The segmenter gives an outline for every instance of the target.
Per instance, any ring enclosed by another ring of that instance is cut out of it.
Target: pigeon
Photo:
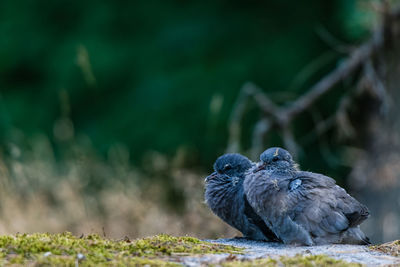
[[[226,223],[240,231],[245,238],[256,240],[271,241],[279,241],[275,234],[267,227],[262,218],[255,213],[248,202],[243,190],[243,183],[246,171],[252,168],[254,164],[246,157],[236,153],[221,155],[214,164],[214,172],[205,179],[205,201],[211,210]]]
[[[368,237],[360,230],[359,225],[370,216],[368,208],[349,195],[344,189],[335,184],[335,180],[324,175],[305,171],[300,171],[289,152],[279,147],[272,147],[261,153],[259,165],[247,174],[243,185],[245,193],[250,204],[258,215],[262,217],[267,226],[286,244],[299,245],[346,244],[356,244],[365,245],[370,244]]]

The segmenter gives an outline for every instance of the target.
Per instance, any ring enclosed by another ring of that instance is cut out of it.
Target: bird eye
[[[232,169],[232,166],[230,164],[226,164],[223,169],[224,171]]]
[[[279,160],[279,158],[277,157],[273,157],[272,161],[275,162]]]

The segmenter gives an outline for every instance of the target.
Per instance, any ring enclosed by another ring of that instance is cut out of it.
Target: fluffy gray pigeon
[[[246,171],[253,166],[252,162],[247,158],[239,154],[225,154],[218,158],[214,165],[214,172],[205,179],[205,201],[212,211],[224,221],[231,226],[242,232],[244,237],[256,240],[277,241],[279,240],[273,232],[267,227],[262,219],[254,211],[249,204],[243,190],[243,183]]]
[[[319,174],[299,170],[288,151],[278,147],[268,149],[261,154],[260,158],[261,162],[258,167],[247,173],[244,183],[244,190],[250,204],[277,236],[286,244],[303,245],[314,245],[338,243],[357,244],[370,244],[367,236],[360,230],[359,226],[369,215],[368,209],[351,196],[342,188],[338,186],[332,178]]]

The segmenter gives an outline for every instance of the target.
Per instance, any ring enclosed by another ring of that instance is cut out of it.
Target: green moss
[[[232,254],[221,265],[227,267],[246,266],[301,266],[305,267],[312,266],[360,266],[356,264],[352,264],[330,258],[324,255],[310,255],[306,256],[298,255],[294,257],[282,257],[278,259],[265,258],[248,261],[239,261],[234,254],[242,253],[241,249],[230,246],[220,245],[202,241],[192,237],[175,237],[164,234],[142,239],[132,240],[127,239],[121,240],[111,240],[95,235],[90,235],[78,238],[70,233],[54,234],[23,234],[0,236],[0,266],[9,265],[68,266],[76,266],[76,262],[81,266],[180,266],[180,257],[199,254],[226,253]]]
[[[400,240],[395,240],[397,241],[394,241],[386,243],[379,245],[371,246],[370,248],[373,250],[385,253],[398,257],[400,257]]]
[[[286,257],[281,258],[281,262],[285,265],[293,265],[306,267],[310,266],[335,266],[340,267],[338,266],[349,267],[356,267],[361,266],[361,264],[353,263],[349,263],[341,260],[337,260],[325,255],[310,255],[306,256],[298,255],[292,258]]]
[[[171,255],[175,253],[184,254],[196,254],[219,253],[238,253],[242,251],[241,249],[230,246],[215,244],[207,242],[201,241],[198,239],[191,237],[175,237],[167,235],[159,235],[154,237],[137,240],[134,243],[131,247],[131,252],[142,256],[148,254],[155,254],[162,253],[167,255]]]
[[[267,258],[263,259],[257,259],[249,261],[247,260],[235,260],[227,261],[221,264],[221,266],[226,267],[246,267],[259,266],[272,267],[277,266],[278,262],[275,260],[270,258]]]
[[[250,261],[245,261],[235,260],[229,261],[222,263],[222,266],[227,267],[239,267],[262,266],[268,267],[287,266],[312,267],[334,266],[337,267],[357,267],[362,265],[360,264],[350,263],[343,261],[334,259],[329,257],[325,255],[309,255],[307,256],[297,255],[294,257],[281,257],[278,259],[265,258],[261,259],[257,259]]]
[[[70,233],[54,234],[18,234],[14,236],[0,236],[0,265],[9,265],[13,264],[24,265],[33,265],[74,266],[78,260],[80,266],[139,266],[143,265],[156,266],[176,266],[179,259],[177,256],[186,255],[214,253],[240,253],[240,249],[229,246],[219,245],[201,241],[195,238],[189,237],[174,237],[167,235],[159,235],[148,238],[133,240],[126,239],[116,241],[103,238],[98,235],[90,235],[79,238]]]

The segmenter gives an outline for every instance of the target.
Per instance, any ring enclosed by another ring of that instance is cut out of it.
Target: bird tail
[[[370,240],[362,231],[359,227],[359,226],[355,227],[352,227],[343,232],[342,238],[342,242],[340,243],[350,244],[365,245],[369,245],[371,244]]]

